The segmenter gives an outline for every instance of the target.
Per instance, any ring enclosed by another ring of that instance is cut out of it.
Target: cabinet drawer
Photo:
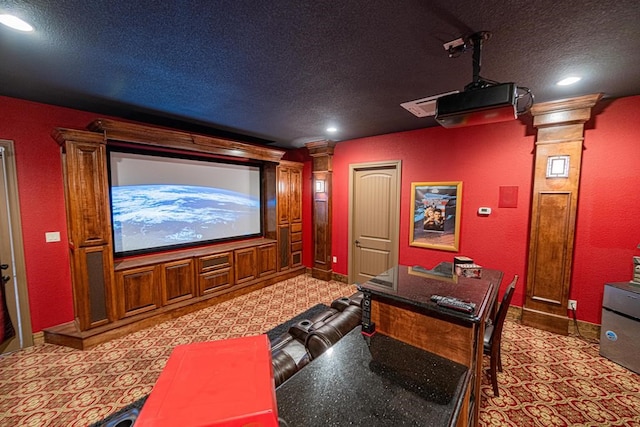
[[[298,252],[302,250],[302,242],[300,241],[296,241],[298,242],[293,242],[291,245],[291,251],[294,252]]]
[[[293,232],[301,232],[302,230],[302,223],[291,223],[290,225],[292,233]]]
[[[293,267],[296,267],[302,265],[302,252],[300,251],[296,252],[292,252],[291,257],[291,262]]]
[[[231,268],[226,268],[220,269],[214,271],[199,275],[199,286],[201,295],[215,295],[220,293],[224,293],[227,289],[231,288],[233,283],[233,273]]]
[[[202,257],[198,259],[198,264],[199,272],[202,273],[214,270],[220,269],[227,268],[231,267],[232,259],[231,252],[226,252]]]
[[[301,242],[302,240],[302,233],[300,232],[293,233],[292,231],[291,236],[291,242]]]

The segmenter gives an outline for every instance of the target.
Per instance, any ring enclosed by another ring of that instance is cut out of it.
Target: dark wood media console
[[[52,133],[62,150],[75,321],[43,330],[46,342],[84,349],[123,335],[240,295],[303,273],[302,256],[301,184],[302,164],[280,160],[285,151],[239,142],[140,125],[100,119],[90,124],[87,130],[57,129]],[[262,190],[265,207],[263,211],[263,237],[190,249],[159,253],[119,260],[113,257],[107,164],[107,145],[122,143],[199,153],[225,158],[244,159],[261,162],[263,171]]]

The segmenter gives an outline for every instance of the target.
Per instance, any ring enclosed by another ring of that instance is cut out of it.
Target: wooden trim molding
[[[578,320],[569,322],[568,335],[573,336],[595,342],[599,342],[601,330],[601,325]],[[521,323],[523,310],[521,307],[513,306],[509,306],[507,314],[507,320],[518,323]]]
[[[97,119],[88,126],[89,130],[96,132],[102,132],[105,140],[135,143],[182,150],[193,151],[237,158],[244,158],[263,161],[278,162],[284,154],[284,150],[250,144],[232,140],[201,135],[149,126],[123,122],[107,119]]]
[[[534,180],[531,209],[530,237],[526,294],[522,314],[523,324],[565,335],[568,334],[569,322],[567,307],[570,288],[573,250],[585,122],[591,118],[591,109],[603,95],[594,94],[580,97],[538,104],[531,109],[537,131],[535,155]],[[552,159],[562,159],[562,171],[550,171]]]

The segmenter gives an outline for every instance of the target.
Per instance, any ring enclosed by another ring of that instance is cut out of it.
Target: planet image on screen
[[[206,241],[260,233],[260,201],[258,197],[217,188],[183,185],[136,185],[132,186],[112,186],[112,209],[114,232],[114,243],[116,252],[123,252],[141,250]]]

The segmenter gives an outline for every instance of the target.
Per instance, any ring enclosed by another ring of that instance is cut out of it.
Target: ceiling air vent
[[[413,114],[418,117],[424,117],[435,116],[436,112],[436,102],[438,98],[445,96],[460,93],[457,90],[416,100],[407,102],[399,104],[404,108]]]

